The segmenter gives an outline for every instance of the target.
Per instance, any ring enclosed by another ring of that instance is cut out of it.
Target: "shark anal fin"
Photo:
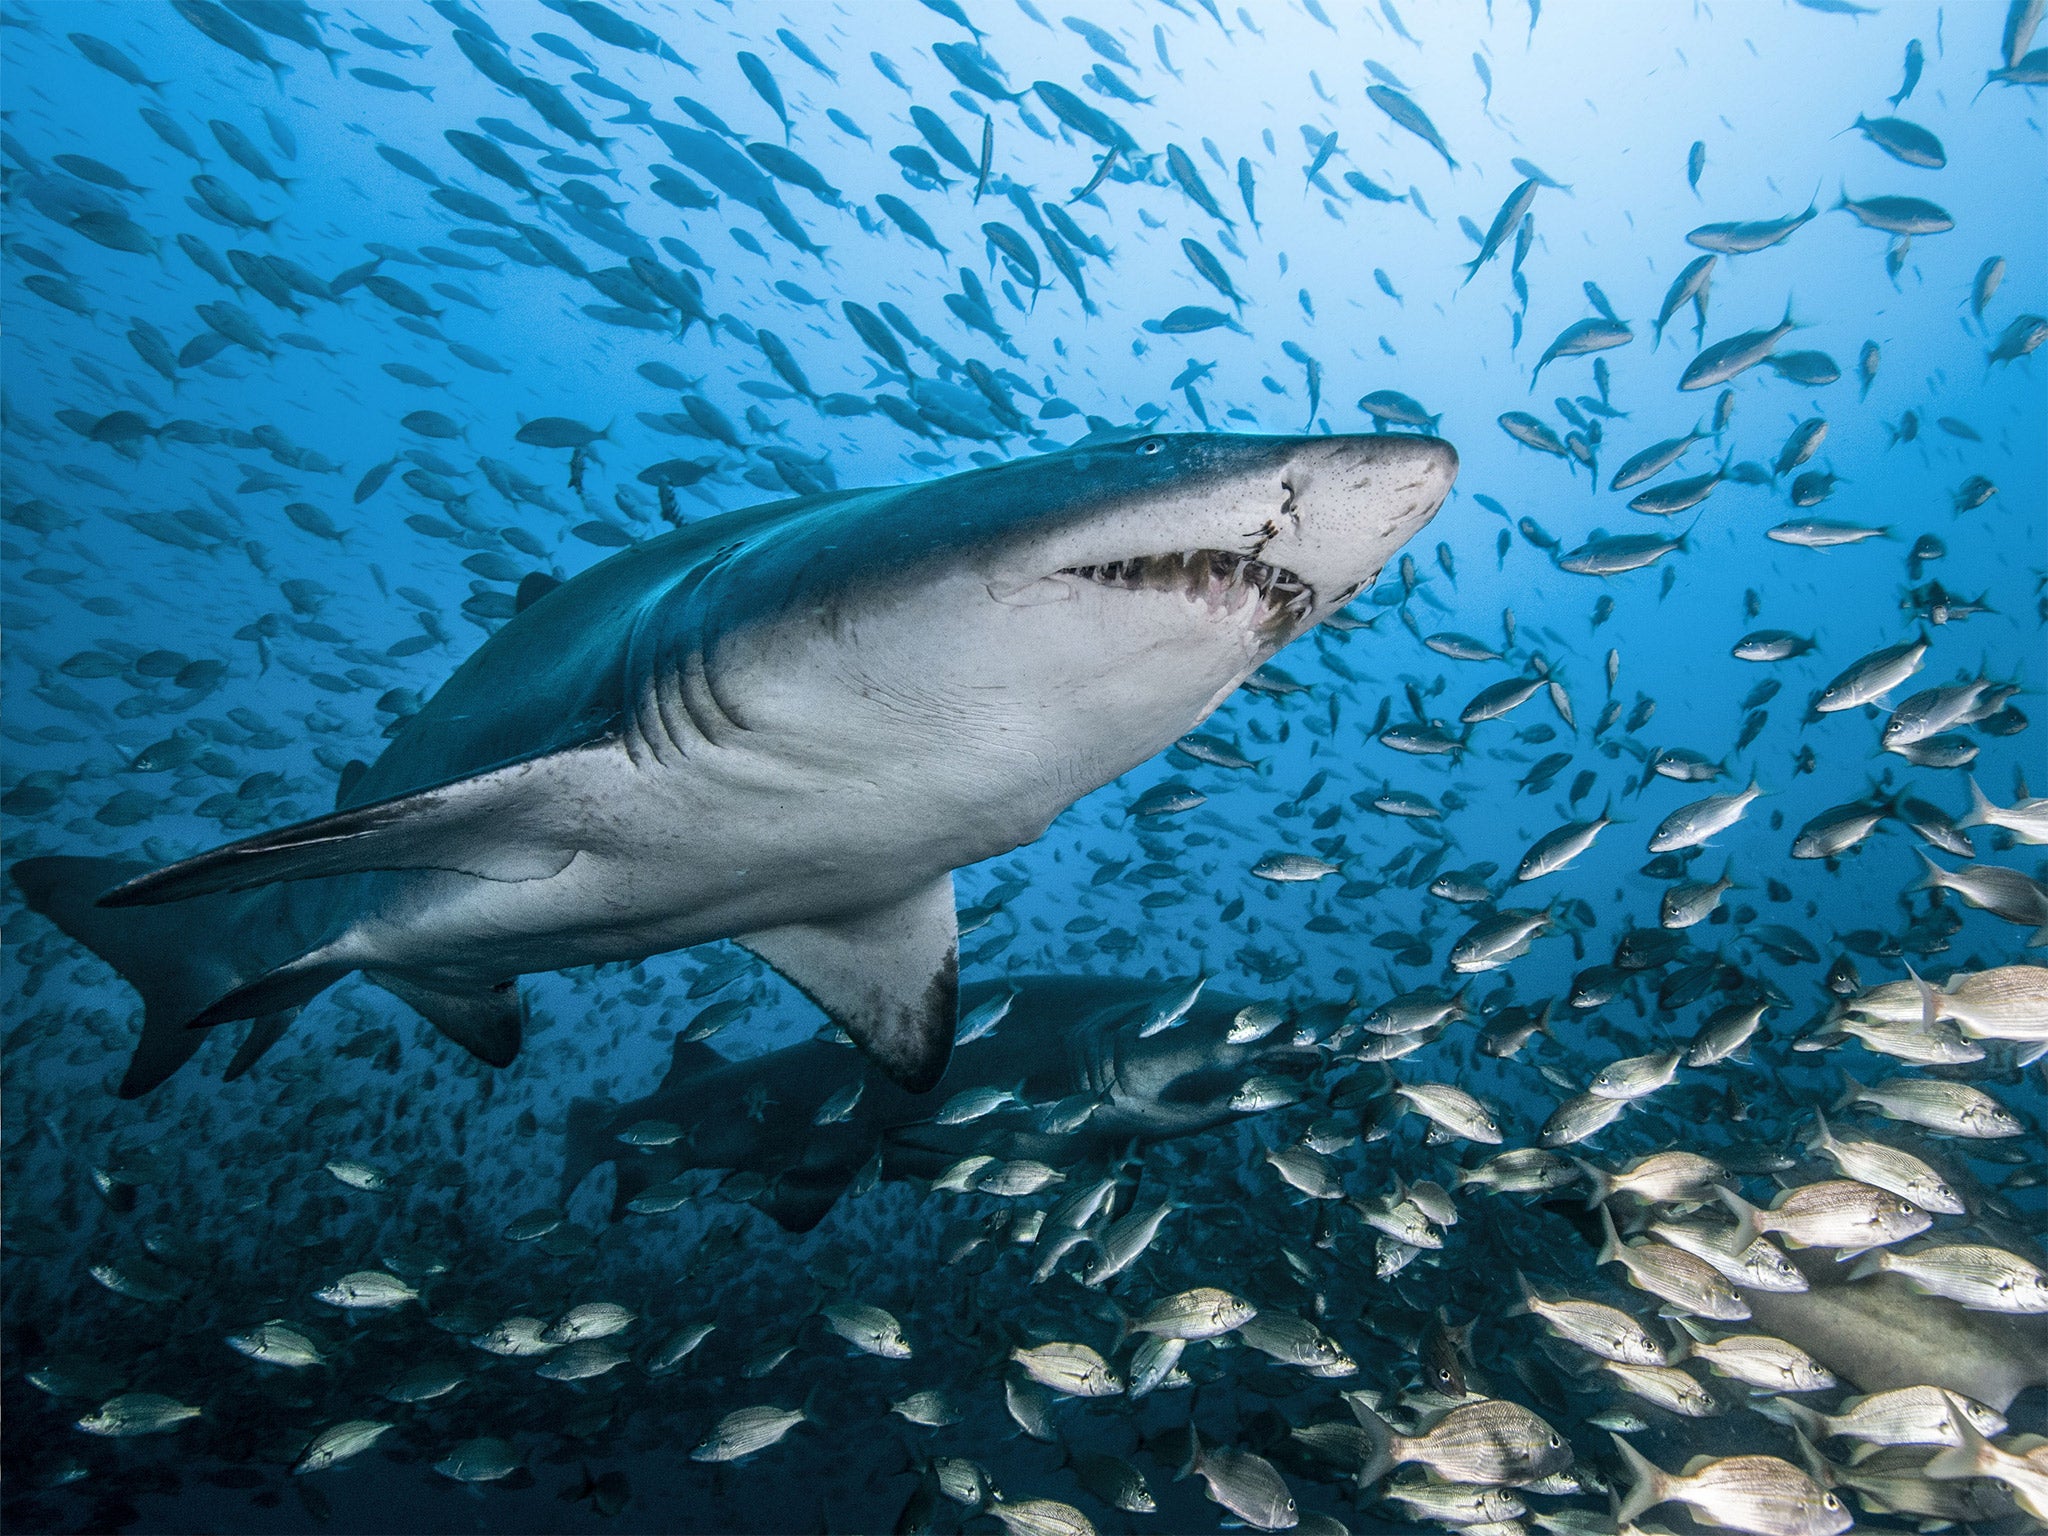
[[[901,901],[830,921],[793,924],[743,935],[736,939],[801,989],[870,1056],[890,1079],[911,1092],[926,1092],[940,1080],[949,1058],[958,1017],[957,925],[951,876],[947,874]]]
[[[523,999],[515,980],[480,989],[460,990],[438,988],[386,971],[365,971],[366,977],[415,1009],[442,1034],[493,1068],[509,1066],[520,1050],[524,1015]]]
[[[560,795],[546,784],[545,759],[532,759],[393,798],[353,807],[246,838],[134,878],[106,893],[98,904],[108,907],[152,905],[301,879],[394,869],[445,869],[503,881],[542,879],[561,872],[579,851],[560,826]]]

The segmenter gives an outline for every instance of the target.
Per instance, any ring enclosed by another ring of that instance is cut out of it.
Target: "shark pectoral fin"
[[[562,871],[579,851],[561,821],[564,798],[548,787],[544,758],[524,761],[398,797],[354,807],[246,838],[139,876],[103,894],[98,904],[105,907],[146,906],[300,879],[393,869],[445,869],[508,882],[546,878]]]
[[[738,940],[804,992],[870,1056],[888,1077],[912,1093],[932,1089],[946,1069],[957,1024],[957,925],[951,876],[947,874],[897,903],[826,922],[793,924],[738,936]]]
[[[437,1030],[481,1061],[495,1067],[509,1066],[520,1050],[524,1013],[523,1000],[515,980],[482,989],[456,990],[433,987],[390,972],[366,970],[365,977],[399,998],[425,1017]]]

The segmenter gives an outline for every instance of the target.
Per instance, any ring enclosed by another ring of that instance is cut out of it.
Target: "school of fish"
[[[0,9],[0,319],[0,668],[0,965],[0,1516],[11,1530],[1413,1531],[1590,1536],[2048,1529],[2048,760],[2030,719],[2048,652],[2048,211],[2041,1],[1605,8],[1571,0],[1077,0],[778,6],[763,0],[184,0],[100,7],[29,0]]]

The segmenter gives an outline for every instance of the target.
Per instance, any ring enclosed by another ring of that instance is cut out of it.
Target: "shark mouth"
[[[1190,552],[1136,557],[1104,564],[1066,568],[1057,573],[1114,588],[1177,592],[1215,608],[1235,611],[1248,597],[1260,603],[1268,620],[1283,619],[1292,624],[1306,618],[1315,606],[1315,590],[1294,572],[1249,557],[1221,550],[1205,549]]]

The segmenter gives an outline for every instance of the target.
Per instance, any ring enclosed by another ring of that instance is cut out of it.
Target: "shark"
[[[1295,1023],[1327,1004],[1306,1004],[1266,1017],[1269,1032],[1255,1036],[1238,1022],[1249,1000],[1205,988],[1176,1026],[1145,1035],[1162,983],[1138,978],[1061,975],[974,982],[961,988],[961,1003],[971,1011],[1008,1002],[997,1030],[955,1049],[935,1093],[912,1094],[843,1044],[817,1038],[747,1058],[729,1060],[706,1042],[678,1037],[668,1073],[650,1096],[622,1105],[589,1098],[572,1101],[567,1120],[561,1205],[603,1164],[615,1166],[612,1218],[619,1221],[639,1195],[700,1168],[755,1173],[767,1182],[750,1202],[788,1231],[809,1231],[864,1174],[887,1179],[932,1179],[969,1154],[1038,1161],[1056,1168],[1115,1163],[1143,1145],[1198,1134],[1255,1113],[1262,1102],[1244,1091],[1252,1076],[1307,1081],[1324,1059],[1312,1045],[1296,1043]],[[942,1123],[954,1096],[975,1088],[1010,1090],[1014,1100],[961,1124]],[[635,1145],[628,1132],[659,1124],[663,1145]]]
[[[1896,1274],[1851,1280],[1833,1255],[1820,1250],[1794,1250],[1787,1255],[1809,1282],[1804,1292],[1777,1292],[1739,1286],[1757,1329],[1801,1348],[1860,1392],[1870,1394],[1915,1385],[1941,1386],[2003,1412],[2025,1390],[2048,1385],[2048,1316],[1967,1310],[1949,1299],[1920,1292]],[[2024,1233],[2002,1225],[1978,1238],[2039,1258],[2039,1247]]]
[[[623,550],[561,584],[528,578],[525,603],[407,720],[374,763],[343,775],[335,811],[154,868],[133,859],[53,856],[19,860],[12,873],[28,904],[108,962],[142,997],[143,1031],[118,1094],[140,1096],[191,1058],[208,1026],[254,1020],[229,1073],[244,1069],[327,986],[360,971],[483,1062],[506,1067],[518,1054],[524,1016],[519,976],[737,940],[796,986],[906,1091],[928,1091],[944,1074],[959,1012],[954,870],[1033,842],[1075,800],[1151,758],[1199,723],[1267,659],[1350,602],[1445,503],[1459,463],[1447,441],[1415,435],[1102,434],[1063,450],[910,485],[841,490],[721,513]]]

